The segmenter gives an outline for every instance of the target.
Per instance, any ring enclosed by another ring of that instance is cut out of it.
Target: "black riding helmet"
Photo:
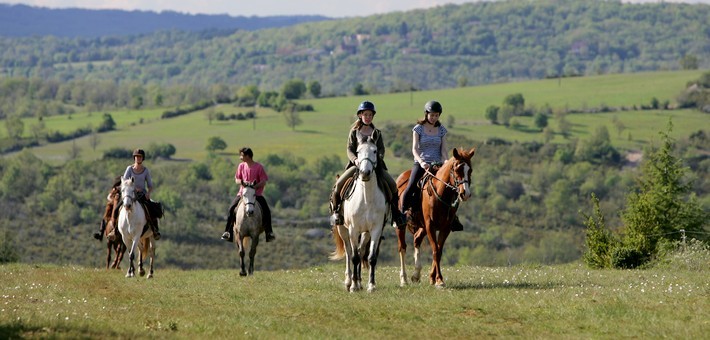
[[[425,104],[424,109],[425,113],[434,112],[443,113],[443,109],[441,104],[438,101],[432,100],[430,101],[429,101]]]
[[[137,156],[141,156],[144,160],[145,158],[145,153],[143,149],[135,149],[133,152],[132,156],[134,157]]]
[[[371,110],[373,113],[373,115],[376,114],[375,106],[372,102],[368,101],[364,101],[358,106],[357,113],[358,114],[360,114],[362,111],[367,110]]]

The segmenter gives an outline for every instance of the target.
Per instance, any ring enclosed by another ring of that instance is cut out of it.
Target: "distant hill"
[[[447,88],[534,79],[686,69],[710,69],[710,5],[670,3],[631,4],[618,1],[558,0],[507,0],[438,6],[430,9],[303,23],[291,26],[257,30],[201,31],[171,30],[138,35],[91,38],[49,37],[45,36],[15,37],[0,36],[0,77],[36,77],[64,82],[74,79],[93,80],[198,86],[208,89],[217,84],[245,86],[254,84],[263,90],[278,90],[289,80],[317,81],[322,89],[320,96],[398,92]],[[52,14],[41,22],[68,30],[74,20],[87,22],[84,29],[99,36],[101,27],[125,20],[118,13],[100,20],[57,18]],[[145,16],[126,26],[156,25],[160,16],[181,17],[176,14],[141,13]],[[18,14],[14,22],[32,22],[20,19]]]
[[[287,16],[253,17],[220,15],[194,15],[168,11],[159,12],[139,11],[72,9],[54,9],[34,7],[23,5],[12,5],[0,4],[0,35],[9,37],[52,36],[75,38],[76,37],[91,38],[95,37],[144,34],[167,30],[199,31],[206,30],[254,30],[289,26],[306,22],[322,21],[331,19],[323,16]]]

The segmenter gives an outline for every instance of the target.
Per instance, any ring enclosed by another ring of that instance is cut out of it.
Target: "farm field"
[[[435,289],[426,282],[399,287],[399,267],[378,267],[377,291],[349,293],[342,288],[344,264],[340,261],[325,266],[285,271],[257,271],[253,277],[238,277],[238,270],[163,270],[158,262],[154,279],[126,278],[123,271],[37,264],[0,264],[0,338],[64,338],[199,339],[210,338],[311,339],[334,338],[344,339],[508,338],[583,339],[594,338],[655,338],[700,339],[706,337],[710,328],[706,317],[710,306],[710,283],[706,280],[708,267],[692,269],[671,268],[643,270],[590,270],[579,264],[553,266],[473,267],[444,267],[447,289]]]
[[[501,105],[506,95],[517,93],[523,94],[527,106],[578,109],[602,107],[628,107],[628,111],[566,115],[572,126],[571,139],[588,137],[598,126],[607,126],[614,146],[623,150],[639,150],[656,139],[672,117],[674,126],[673,137],[685,136],[706,125],[708,115],[692,110],[632,110],[633,106],[649,105],[654,96],[661,103],[668,101],[672,104],[687,82],[698,78],[703,71],[691,71],[646,73],[555,79],[443,90],[363,96],[299,100],[300,103],[313,105],[315,112],[299,112],[302,123],[293,128],[288,127],[282,114],[265,108],[257,108],[257,120],[208,122],[204,111],[164,120],[158,118],[163,110],[125,111],[110,112],[117,123],[117,131],[100,134],[100,141],[95,151],[89,144],[89,137],[34,148],[32,152],[45,161],[61,163],[67,159],[70,148],[76,145],[81,149],[81,157],[88,160],[99,159],[105,150],[118,146],[130,149],[152,143],[170,143],[176,147],[175,159],[200,160],[208,156],[205,147],[209,137],[218,136],[227,142],[226,156],[235,157],[237,149],[246,145],[251,146],[258,155],[285,153],[293,154],[309,161],[325,155],[335,154],[343,157],[347,132],[355,117],[354,112],[359,102],[366,99],[374,102],[377,107],[376,125],[381,128],[391,124],[411,127],[420,116],[422,103],[434,98],[442,102],[444,109],[442,120],[451,133],[465,136],[473,140],[482,142],[490,138],[501,138],[518,142],[544,141],[543,134],[535,130],[531,117],[515,117],[523,127],[517,130],[491,124],[484,117],[485,109],[491,105]],[[103,114],[76,113],[71,120],[64,117],[52,117],[45,122],[48,129],[69,129],[72,123],[76,128],[98,123]],[[388,160],[394,173],[409,167],[410,159]],[[252,109],[221,105],[215,110],[227,114],[245,112]],[[556,143],[569,142],[557,134],[551,142]],[[558,128],[556,119],[550,117],[549,124],[554,129]],[[613,120],[623,123],[624,130],[617,129]],[[448,121],[453,116],[453,125]]]

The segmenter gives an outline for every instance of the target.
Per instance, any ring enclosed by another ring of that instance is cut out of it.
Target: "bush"
[[[636,268],[644,264],[648,261],[648,256],[644,255],[644,253],[638,249],[628,246],[622,246],[616,248],[612,250],[611,255],[611,263],[614,268],[623,269],[631,269]]]
[[[103,155],[103,159],[131,159],[132,157],[132,151],[130,150],[119,147],[115,147],[104,151]]]

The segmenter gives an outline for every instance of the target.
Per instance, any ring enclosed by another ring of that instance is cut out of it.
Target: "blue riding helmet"
[[[376,114],[375,106],[372,102],[368,101],[363,101],[358,107],[357,114],[365,110],[369,110],[373,112],[373,115]]]

